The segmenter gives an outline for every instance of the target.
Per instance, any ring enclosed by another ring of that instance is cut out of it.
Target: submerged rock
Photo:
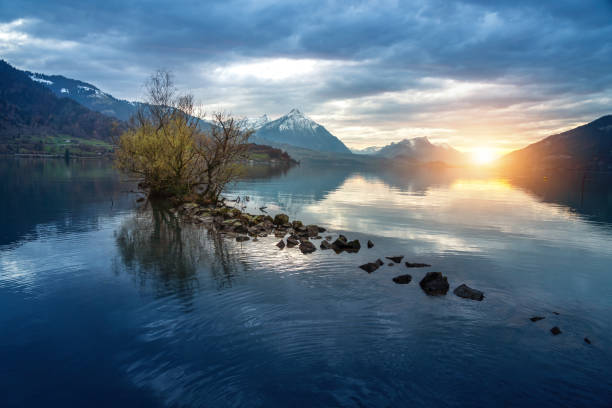
[[[386,259],[388,259],[396,263],[400,263],[402,261],[403,257],[404,256],[394,256],[392,257],[386,257]]]
[[[377,261],[375,263],[380,266],[381,266],[385,263],[380,259],[377,259]]]
[[[471,288],[464,284],[462,284],[453,291],[456,296],[464,298],[478,301],[482,301],[484,297],[483,292],[475,289]]]
[[[276,225],[283,225],[288,223],[289,219],[289,217],[285,214],[277,214],[274,218],[273,223]]]
[[[448,292],[449,288],[447,277],[443,276],[441,272],[428,272],[424,278],[420,282],[420,286],[427,295],[434,296],[444,295]]]
[[[411,268],[417,268],[426,267],[430,267],[431,265],[424,263],[415,263],[405,262],[406,267]]]
[[[368,240],[367,243],[367,247],[368,249],[373,247],[374,245],[372,241],[370,240]]]
[[[585,337],[584,340],[587,344],[591,344],[591,342],[589,338],[587,337]]]
[[[331,249],[332,249],[332,244],[325,240],[323,240],[320,245],[320,249],[324,250]]]
[[[278,248],[283,249],[285,248],[285,242],[281,239],[276,245]]]
[[[412,278],[413,277],[409,274],[406,274],[404,275],[397,276],[391,279],[395,282],[397,284],[407,284],[411,282]]]
[[[369,273],[371,273],[378,269],[381,266],[377,263],[368,263],[361,265],[358,267]]]
[[[308,241],[302,241],[299,246],[300,251],[304,254],[306,254],[311,253],[316,251],[316,248],[312,242]]]
[[[395,264],[391,262],[392,263],[388,263],[388,266],[394,266]]]
[[[240,235],[242,236],[236,236],[236,241],[241,242],[248,241],[250,238],[247,236]]]
[[[562,333],[562,332],[559,327],[555,326],[554,327],[550,329],[551,333],[554,335],[558,335]]]
[[[531,317],[529,320],[533,322],[537,322],[537,321],[545,319],[545,317],[539,316],[533,316],[535,317]]]

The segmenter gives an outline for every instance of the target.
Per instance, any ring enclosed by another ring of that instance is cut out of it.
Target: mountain
[[[90,109],[121,120],[126,121],[137,111],[140,104],[139,102],[132,102],[118,99],[107,93],[103,92],[95,86],[89,83],[78,80],[72,79],[59,75],[47,75],[25,71],[32,81],[42,84],[51,90],[57,97],[64,98],[69,98]]]
[[[562,133],[550,136],[519,150],[510,153],[499,160],[499,164],[503,167],[513,170],[555,169],[606,170],[612,170],[612,115],[607,115],[587,124]]]
[[[254,118],[246,118],[245,121],[246,122],[245,126],[248,130],[249,129],[257,130],[269,122],[270,122],[269,118],[265,113],[264,115]]]
[[[125,127],[125,124],[102,114],[88,109],[75,101],[67,98],[58,98],[46,85],[31,79],[29,73],[17,69],[0,59],[0,152],[19,152],[19,146],[28,146],[32,143],[42,143],[41,138],[53,136],[103,140],[111,141],[114,136],[118,136]]]
[[[351,149],[352,154],[365,155],[372,155],[377,153],[382,147],[380,146],[372,146],[361,149]]]
[[[466,160],[465,154],[457,150],[446,144],[432,144],[427,137],[416,137],[418,138],[406,139],[399,142],[389,144],[377,151],[374,155],[383,157],[401,160],[406,160],[422,162],[443,162],[447,164],[464,164]]]
[[[292,109],[288,114],[266,124],[259,128],[253,137],[255,143],[264,144],[268,144],[276,147],[279,145],[289,145],[321,152],[345,153],[350,154],[351,152],[342,142],[323,127],[312,120],[296,109]]]

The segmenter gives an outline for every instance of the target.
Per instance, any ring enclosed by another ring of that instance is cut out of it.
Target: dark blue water
[[[227,196],[249,196],[248,208],[256,213],[261,206],[328,227],[332,236],[344,232],[350,239],[373,240],[376,247],[354,254],[321,252],[303,256],[297,249],[279,251],[272,237],[240,244],[179,223],[162,211],[137,205],[131,183],[123,182],[107,163],[4,159],[1,163],[0,308],[0,406],[114,406],[469,406],[608,407],[612,405],[612,190],[606,176],[590,176],[582,190],[582,175],[552,175],[546,179],[506,179],[428,170],[395,173],[305,166],[275,176],[253,177],[234,186]],[[364,262],[391,255],[405,255],[409,261],[429,263],[448,277],[452,289],[463,282],[486,292],[484,302],[463,300],[450,293],[444,297],[427,297],[417,285],[426,270],[409,270],[402,265],[386,266],[369,275],[356,267]],[[390,278],[408,272],[415,278],[409,285],[395,285]],[[564,333],[554,337],[548,330],[558,325]],[[535,324],[528,320],[533,314],[547,317]]]

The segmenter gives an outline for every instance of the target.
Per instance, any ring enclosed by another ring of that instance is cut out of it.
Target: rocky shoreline
[[[309,254],[314,252],[318,249],[311,240],[321,240],[319,250],[331,250],[338,254],[343,252],[356,253],[361,250],[361,243],[358,239],[350,240],[341,233],[333,242],[331,234],[322,239],[320,234],[325,233],[326,229],[315,224],[305,225],[299,220],[290,221],[289,216],[285,214],[278,214],[273,217],[269,215],[253,215],[235,208],[223,205],[217,206],[207,206],[192,202],[182,204],[170,210],[173,214],[181,217],[184,221],[193,223],[223,234],[227,237],[233,238],[238,242],[256,241],[260,238],[271,236],[282,239],[275,244],[280,249],[297,247],[303,254]],[[449,289],[448,279],[439,272],[428,272],[419,283],[426,295],[435,296],[445,295]],[[482,292],[462,284],[453,291],[455,295],[467,299],[481,301],[485,298]],[[385,263],[381,259],[358,266],[363,270],[371,274]],[[397,276],[392,279],[396,284],[409,284],[413,277],[407,274]],[[401,263],[405,256],[387,256],[390,266]],[[404,262],[407,268],[424,268],[432,265],[421,263]],[[369,239],[366,245],[368,249],[373,249],[374,243]]]
[[[278,214],[273,217],[269,215],[253,215],[225,205],[211,206],[202,205],[192,202],[182,204],[170,209],[171,213],[180,218],[185,222],[196,224],[234,239],[238,242],[256,241],[260,238],[271,236],[281,239],[275,244],[280,250],[297,247],[303,254],[309,254],[318,250],[312,240],[321,240],[319,250],[331,250],[338,254],[343,252],[356,253],[361,250],[361,243],[358,239],[351,240],[340,234],[333,242],[331,234],[323,238],[320,234],[325,233],[326,229],[315,224],[305,225],[299,220],[290,221],[287,214]],[[427,272],[419,282],[420,287],[427,296],[445,296],[450,288],[447,277],[440,272]],[[470,287],[462,283],[453,290],[453,294],[461,298],[476,301],[482,301],[485,297],[482,291]],[[386,263],[379,258],[357,267],[369,273],[373,273]],[[404,285],[411,283],[413,275],[407,274],[401,274],[391,278],[394,283]],[[386,256],[389,266],[401,264],[404,256]],[[405,268],[429,268],[429,264],[417,262],[404,262]],[[556,326],[549,331],[555,336],[563,332]],[[537,322],[546,318],[541,316],[535,316],[528,319],[532,322]],[[376,245],[369,239],[366,245],[369,250]],[[591,345],[591,340],[585,336],[584,342]]]

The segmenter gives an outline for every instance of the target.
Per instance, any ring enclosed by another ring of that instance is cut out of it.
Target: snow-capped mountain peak
[[[278,119],[278,121],[281,121],[279,128],[280,132],[299,130],[300,129],[314,131],[321,126],[312,120],[305,115],[298,109],[294,108],[286,115]]]
[[[345,153],[350,153],[350,151],[342,142],[323,127],[305,115],[298,109],[294,108],[287,114],[277,119],[267,123],[257,130],[256,139],[260,139],[262,144],[282,144],[291,145],[317,151]]]

